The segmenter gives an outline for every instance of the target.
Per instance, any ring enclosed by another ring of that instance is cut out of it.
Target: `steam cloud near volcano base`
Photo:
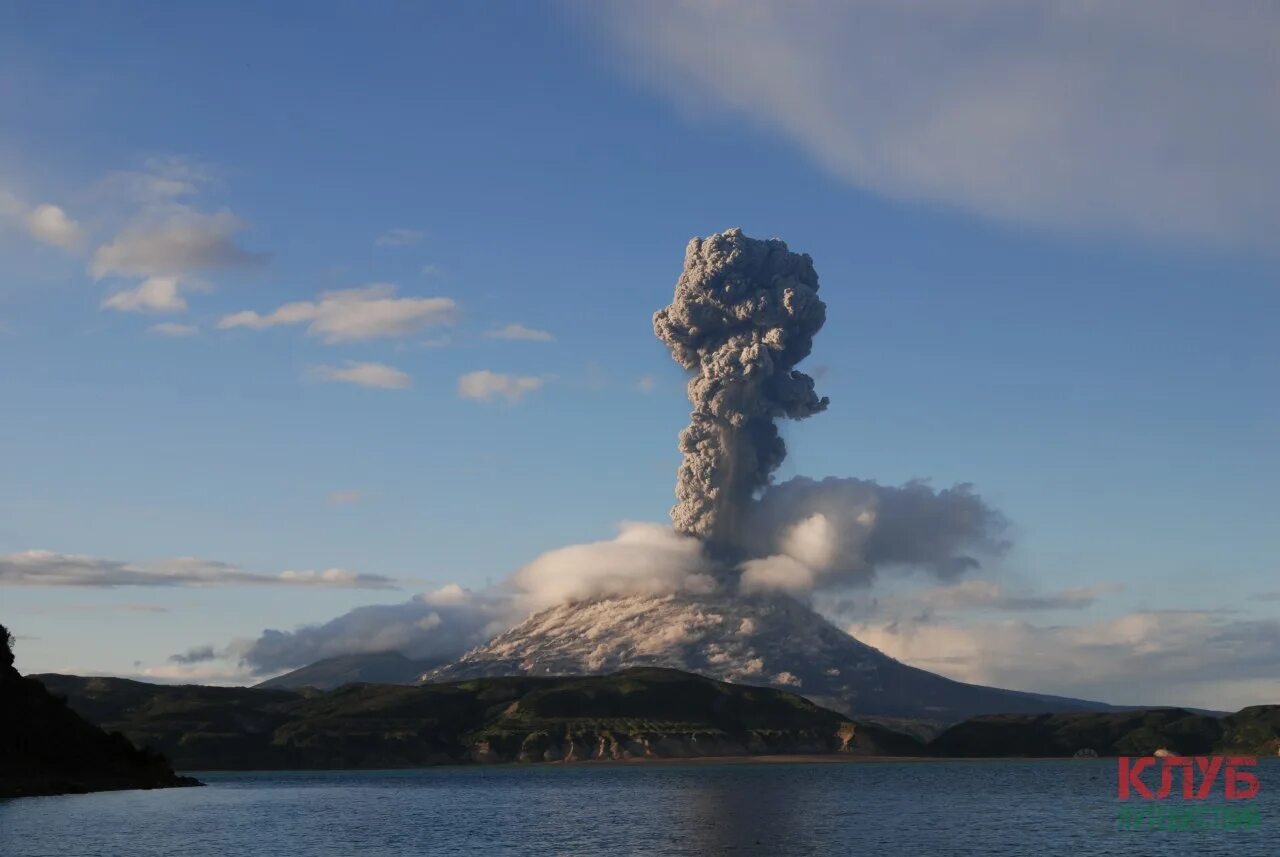
[[[877,576],[915,567],[947,582],[1004,549],[1002,516],[965,485],[936,491],[921,481],[895,487],[858,479],[795,480],[769,488],[751,512],[752,558],[735,567],[708,556],[701,541],[660,524],[624,523],[616,538],[560,548],[542,554],[499,585],[476,593],[454,585],[396,604],[360,607],[325,623],[288,631],[270,630],[235,647],[242,664],[261,674],[283,671],[335,655],[396,650],[411,657],[450,660],[523,620],[532,612],[566,601],[633,595],[703,594],[711,598],[779,591],[799,596],[869,585]]]

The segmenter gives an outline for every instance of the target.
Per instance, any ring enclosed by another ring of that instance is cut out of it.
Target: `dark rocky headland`
[[[123,734],[106,732],[87,721],[35,679],[22,677],[13,666],[12,635],[0,624],[0,799],[26,796],[68,794],[127,789],[148,789],[201,785],[193,778],[176,775],[165,758],[157,753],[138,749]]]

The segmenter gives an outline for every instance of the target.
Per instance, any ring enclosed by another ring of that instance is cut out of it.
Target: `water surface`
[[[911,855],[1183,855],[1263,855],[1279,853],[1274,844],[1280,821],[1280,763],[1260,766],[1259,827],[1253,831],[1118,832],[1114,761],[1096,761],[900,762],[831,764],[726,763],[443,768],[411,771],[197,774],[209,787],[0,801],[0,856],[13,857],[300,857],[436,855]]]

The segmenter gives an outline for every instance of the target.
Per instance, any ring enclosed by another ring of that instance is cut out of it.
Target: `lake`
[[[1262,855],[1276,853],[1273,843],[1280,817],[1280,764],[1261,759],[1262,793],[1252,802],[1260,821],[1254,829],[1138,832],[1117,830],[1116,771],[1114,760],[821,763],[699,763],[441,768],[412,771],[197,773],[209,787],[0,801],[0,855],[7,857],[304,857],[432,855],[895,855],[1143,855]]]

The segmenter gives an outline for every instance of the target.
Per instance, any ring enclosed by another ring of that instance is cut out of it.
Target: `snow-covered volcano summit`
[[[835,627],[812,609],[789,597],[674,594],[661,596],[640,595],[566,603],[544,610],[449,665],[424,673],[421,683],[506,675],[569,675],[606,673],[632,666],[667,666],[733,682],[773,686],[798,692],[818,703],[859,716],[909,717],[948,721],[984,713],[1105,709],[1103,704],[1023,693],[960,683],[898,662]]]

